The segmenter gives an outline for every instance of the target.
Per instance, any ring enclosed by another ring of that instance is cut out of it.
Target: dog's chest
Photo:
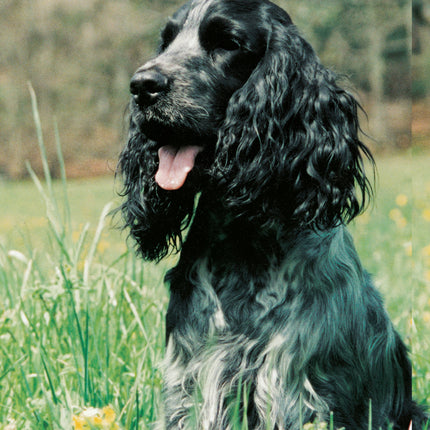
[[[295,282],[290,282],[285,274],[271,268],[264,268],[248,270],[242,266],[239,271],[237,268],[225,267],[215,270],[204,270],[199,273],[198,279],[193,288],[192,298],[188,307],[189,315],[184,315],[184,320],[201,322],[197,325],[193,325],[190,329],[200,331],[199,335],[203,338],[209,336],[224,337],[228,334],[235,336],[243,335],[250,339],[257,338],[266,338],[268,334],[275,332],[282,327],[284,330],[290,306],[296,296],[293,292]]]

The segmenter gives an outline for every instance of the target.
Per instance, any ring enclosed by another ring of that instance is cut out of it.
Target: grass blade
[[[58,163],[59,161],[61,181],[62,182],[63,194],[62,201],[64,205],[65,214],[64,221],[65,226],[69,228],[71,227],[71,213],[69,201],[68,197],[67,180],[65,165],[61,144],[60,136],[57,122],[54,118],[54,130]]]
[[[36,95],[34,90],[30,82],[28,82],[28,86],[31,98],[32,109],[33,117],[35,123],[38,143],[41,156],[44,173],[46,183],[51,197],[53,196],[52,180],[48,162],[48,159],[45,146],[44,141],[41,122],[39,114],[38,105]]]
[[[92,241],[84,266],[84,285],[88,287],[89,277],[89,273],[95,253],[96,253],[97,246],[100,240],[101,235],[105,225],[106,218],[110,212],[110,208],[112,207],[112,202],[106,204],[102,211],[93,241]]]

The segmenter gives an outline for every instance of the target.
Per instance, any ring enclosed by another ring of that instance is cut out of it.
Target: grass
[[[160,400],[161,378],[159,366],[164,350],[164,316],[167,303],[167,293],[162,281],[165,266],[145,265],[124,246],[125,237],[109,226],[109,202],[116,200],[113,177],[87,181],[67,181],[64,172],[62,180],[52,181],[46,165],[44,183],[33,177],[33,183],[0,183],[0,303],[0,429],[58,429],[85,428],[83,422],[91,422],[99,428],[114,429],[117,423],[124,429],[146,429],[156,419]],[[363,263],[373,274],[385,298],[390,315],[411,349],[414,366],[414,396],[423,401],[430,402],[430,220],[430,153],[411,151],[406,154],[385,157],[379,160],[379,183],[376,204],[351,226]],[[43,156],[43,137],[38,136]]]
[[[430,173],[428,169],[430,154],[416,148],[406,153],[384,157],[378,161],[378,186],[377,197],[373,208],[357,219],[351,227],[359,253],[365,266],[374,276],[379,290],[383,293],[390,316],[411,350],[413,364],[415,397],[425,400],[430,405],[430,235]]]

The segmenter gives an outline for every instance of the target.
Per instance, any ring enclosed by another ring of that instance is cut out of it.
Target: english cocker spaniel
[[[333,420],[334,428],[407,430],[411,422],[418,430],[427,418],[411,397],[411,369],[406,348],[389,319],[371,279],[362,266],[345,225],[362,211],[372,190],[363,170],[363,158],[373,159],[360,139],[356,99],[337,85],[336,76],[322,65],[311,46],[303,39],[287,13],[267,0],[192,0],[178,10],[163,29],[158,55],[138,69],[131,80],[130,125],[128,143],[120,155],[119,170],[124,180],[122,211],[125,222],[143,258],[158,261],[173,251],[180,251],[179,263],[166,276],[171,295],[166,319],[167,343],[165,365],[165,428],[170,429],[299,429],[302,423]]]

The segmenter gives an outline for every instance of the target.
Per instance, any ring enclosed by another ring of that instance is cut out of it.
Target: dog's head
[[[262,3],[250,0],[243,1],[191,1],[184,6],[170,19],[162,32],[158,55],[137,70],[130,83],[132,120],[148,138],[157,142],[160,164],[155,178],[160,187],[167,190],[176,190],[183,186],[196,158],[206,167],[213,162],[219,131],[226,119],[226,112],[232,95],[244,85],[263,56],[266,48],[268,30],[255,21]]]
[[[155,256],[162,256],[192,215],[194,193],[209,186],[223,197],[224,204],[236,215],[258,220],[262,225],[275,219],[291,224],[327,228],[352,219],[363,207],[369,187],[363,172],[361,153],[369,153],[358,137],[357,103],[354,98],[336,84],[335,76],[322,66],[312,48],[300,35],[286,12],[267,0],[193,0],[178,10],[163,29],[158,55],[138,69],[131,80],[131,116],[129,141],[120,158],[120,168],[124,175],[128,200],[123,206],[126,221],[142,249],[142,236],[148,241],[149,229],[159,231]],[[156,221],[164,210],[163,227]]]

